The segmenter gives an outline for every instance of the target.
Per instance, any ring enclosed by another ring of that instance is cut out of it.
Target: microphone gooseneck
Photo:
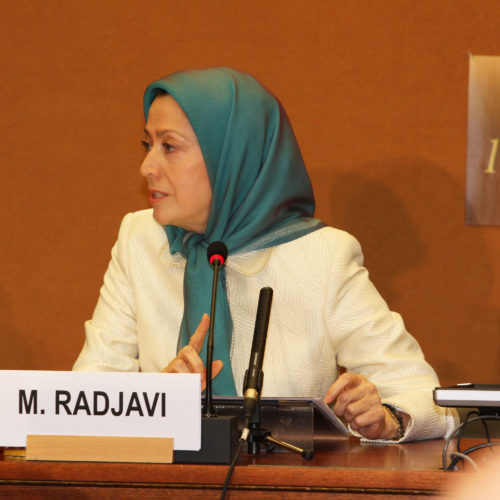
[[[203,416],[208,417],[215,417],[216,415],[213,405],[212,396],[212,367],[214,344],[214,332],[216,305],[218,278],[218,274],[220,269],[224,264],[228,254],[227,246],[222,241],[217,241],[210,244],[207,249],[207,258],[209,262],[213,267],[214,271],[213,276],[213,282],[211,304],[210,319],[209,334],[207,343],[206,374],[206,395]]]
[[[263,382],[263,376],[262,367],[264,355],[273,294],[272,288],[264,287],[260,292],[257,312],[253,340],[248,370],[245,375],[243,395],[244,397],[243,410],[246,426],[247,427],[255,412],[262,388]]]

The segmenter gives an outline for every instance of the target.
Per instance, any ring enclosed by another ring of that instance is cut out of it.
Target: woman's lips
[[[149,201],[151,205],[155,205],[159,203],[163,200],[168,196],[166,193],[160,191],[152,190],[151,189],[149,197]]]

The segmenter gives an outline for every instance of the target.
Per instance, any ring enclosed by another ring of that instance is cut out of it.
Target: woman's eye
[[[162,146],[166,152],[171,152],[175,150],[176,149],[174,145],[173,145],[169,143],[166,142],[162,143]],[[152,144],[145,140],[142,140],[141,143],[145,150],[148,152],[153,148]]]

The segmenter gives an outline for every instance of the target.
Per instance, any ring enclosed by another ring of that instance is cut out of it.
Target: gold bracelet
[[[393,420],[397,425],[397,434],[391,439],[399,441],[405,434],[405,430],[402,418],[397,410],[393,407],[387,404],[383,403],[383,405],[386,409]]]

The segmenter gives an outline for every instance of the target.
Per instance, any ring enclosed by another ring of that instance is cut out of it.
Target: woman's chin
[[[160,212],[162,211],[155,209],[157,208],[153,208],[153,218],[161,225],[167,225],[172,224],[172,222],[169,217],[164,217],[166,216]]]
[[[203,234],[206,230],[207,224],[205,221],[195,224],[196,223],[188,223],[191,221],[186,221],[177,219],[167,216],[159,210],[153,207],[153,217],[157,223],[163,226],[169,225],[178,227],[185,230],[185,231]]]

